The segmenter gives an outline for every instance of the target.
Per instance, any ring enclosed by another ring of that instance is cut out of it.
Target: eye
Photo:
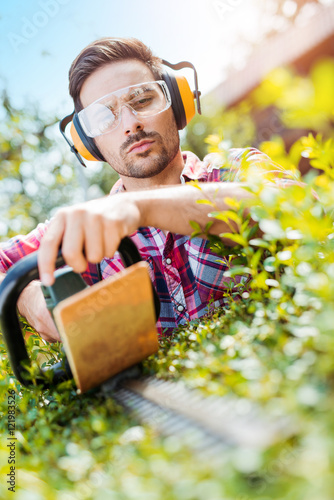
[[[142,98],[134,100],[130,102],[130,105],[134,107],[143,107],[151,103],[153,99],[153,97],[142,97]]]
[[[134,110],[138,110],[138,111],[145,108],[150,108],[156,104],[157,99],[157,95],[153,90],[149,89],[148,91],[142,92],[138,95],[130,100],[129,99],[129,104]]]

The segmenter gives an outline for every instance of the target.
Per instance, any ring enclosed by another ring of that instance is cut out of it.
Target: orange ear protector
[[[184,61],[176,64],[172,64],[162,59],[163,64],[175,70],[179,70],[185,68],[191,68],[194,72],[195,91],[192,93],[187,80],[184,76],[178,75],[174,75],[171,71],[165,70],[162,75],[162,78],[166,83],[170,93],[172,102],[172,107],[178,130],[182,130],[191,120],[195,114],[195,108],[194,99],[196,99],[198,113],[201,114],[200,99],[200,92],[198,89],[197,73],[195,67],[189,62]]]
[[[176,75],[166,69],[162,75],[162,79],[165,81],[170,93],[172,104],[172,108],[178,130],[182,130],[191,120],[195,114],[195,106],[194,99],[196,99],[197,109],[198,113],[201,114],[200,99],[200,92],[198,88],[197,73],[195,67],[189,62],[184,61],[176,64],[172,64],[162,59],[163,64],[174,70],[179,70],[185,68],[191,68],[194,72],[195,92],[191,91],[190,87],[186,78],[180,75]],[[84,131],[78,118],[78,114],[74,112],[64,118],[60,123],[60,131],[81,164],[86,166],[81,158],[92,161],[105,161],[95,143],[93,138],[87,136]],[[65,128],[72,121],[70,131],[73,143],[71,143],[65,134]]]

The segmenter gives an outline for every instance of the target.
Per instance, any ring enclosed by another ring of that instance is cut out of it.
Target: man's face
[[[133,114],[128,107],[123,107],[121,113],[121,121],[117,128],[94,139],[98,148],[106,160],[121,176],[137,178],[148,178],[156,176],[164,170],[176,156],[179,150],[179,136],[171,107],[157,115],[145,117],[139,117]],[[84,108],[98,99],[119,89],[141,83],[155,80],[151,71],[143,62],[136,60],[124,60],[110,63],[100,68],[90,75],[84,83],[80,93],[80,98]]]

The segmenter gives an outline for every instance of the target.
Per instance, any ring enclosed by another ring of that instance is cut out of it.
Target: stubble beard
[[[159,132],[149,132],[141,131],[130,136],[122,145],[120,149],[120,156],[109,153],[104,154],[106,160],[118,174],[127,177],[141,179],[154,177],[164,171],[169,164],[173,161],[179,151],[180,143],[178,132],[175,123],[174,125],[165,136],[165,142]],[[153,152],[149,149],[141,153],[137,153],[134,158],[130,158],[126,151],[130,148],[132,144],[145,139],[150,139],[154,140],[154,147],[158,152]]]

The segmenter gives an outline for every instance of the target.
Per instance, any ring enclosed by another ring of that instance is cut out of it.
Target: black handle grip
[[[22,333],[19,320],[17,313],[17,302],[21,293],[28,284],[32,281],[39,278],[37,259],[38,251],[24,257],[10,268],[0,286],[0,316],[2,331],[6,346],[11,366],[16,377],[23,385],[28,386],[32,383],[27,378],[31,364]],[[52,378],[54,383],[73,377],[66,359],[41,372],[41,376],[37,378],[37,382],[47,386],[50,378],[45,376],[47,371],[52,372]],[[142,260],[138,250],[136,246],[131,239],[126,237],[121,240],[118,250],[126,267]],[[153,293],[156,317],[158,319],[160,312],[160,303],[156,292],[152,284]],[[65,263],[60,251],[56,261],[56,269],[66,264]]]

